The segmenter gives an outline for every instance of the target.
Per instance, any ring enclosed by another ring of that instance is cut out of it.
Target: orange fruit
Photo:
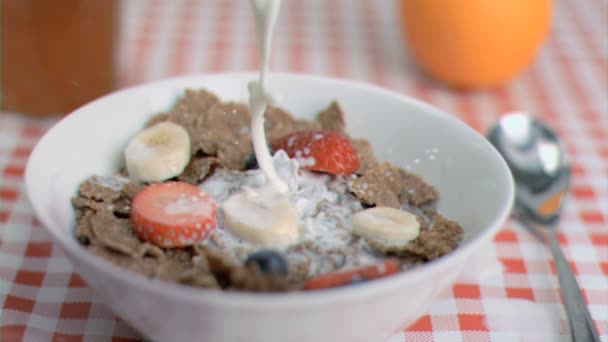
[[[516,75],[532,62],[547,33],[550,21],[551,0],[402,0],[400,8],[402,28],[408,42],[408,47],[418,65],[431,76],[451,86],[459,88],[474,88],[498,86]]]

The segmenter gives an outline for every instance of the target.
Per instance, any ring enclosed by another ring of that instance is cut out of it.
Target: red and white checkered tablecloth
[[[399,29],[395,1],[311,0],[307,1],[284,1],[277,27],[271,70],[305,72],[361,80],[417,97],[456,115],[477,130],[485,131],[500,113],[516,109],[534,113],[552,125],[564,140],[573,165],[572,189],[559,229],[560,243],[575,272],[602,340],[608,341],[608,0],[555,1],[551,33],[535,64],[525,73],[504,87],[492,91],[455,92],[437,85],[416,72]],[[35,217],[24,191],[23,174],[28,156],[38,139],[56,121],[29,119],[17,114],[0,113],[0,341],[140,341],[142,337],[108,310],[74,271],[60,248],[55,245]],[[409,328],[395,335],[390,341],[567,341],[566,315],[561,303],[555,270],[548,249],[512,219],[479,257],[480,262],[437,300],[428,312]],[[202,1],[190,0],[124,0],[120,57],[122,85],[126,86],[184,73],[249,70],[257,69],[256,44],[249,4],[241,0]]]

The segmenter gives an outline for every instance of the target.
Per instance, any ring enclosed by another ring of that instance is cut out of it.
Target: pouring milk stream
[[[248,83],[249,93],[249,101],[252,114],[251,128],[254,150],[258,163],[266,178],[266,184],[259,188],[247,189],[230,197],[222,206],[224,218],[227,228],[237,235],[244,239],[266,248],[281,248],[295,243],[300,239],[299,224],[299,215],[296,208],[287,197],[288,186],[278,176],[274,168],[271,156],[266,143],[264,128],[264,115],[267,105],[270,101],[270,96],[266,88],[266,77],[268,72],[273,29],[279,10],[280,0],[251,0],[255,17],[260,59],[261,63],[259,80]]]
[[[277,175],[272,164],[272,160],[266,142],[264,131],[264,113],[270,98],[266,88],[266,76],[268,72],[272,39],[272,34],[279,10],[280,0],[251,0],[255,17],[260,61],[260,73],[258,81],[252,81],[248,84],[249,92],[249,101],[252,114],[251,128],[253,144],[256,157],[258,164],[265,175],[269,184],[279,192],[283,193],[287,190],[287,186]]]

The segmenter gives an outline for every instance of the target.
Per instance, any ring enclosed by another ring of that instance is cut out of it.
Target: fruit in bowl
[[[77,218],[70,200],[76,195],[81,182],[92,175],[110,176],[122,167],[124,150],[132,138],[153,115],[171,108],[187,89],[207,89],[227,101],[246,101],[246,82],[254,78],[254,74],[220,74],[166,80],[122,91],[97,100],[69,115],[48,132],[33,152],[26,173],[27,192],[39,218],[75,264],[78,272],[115,313],[154,340],[205,340],[314,341],[323,340],[366,341],[382,339],[425,312],[437,292],[451,284],[467,262],[468,256],[491,238],[503,223],[511,207],[513,188],[510,174],[503,160],[486,140],[461,122],[425,104],[381,89],[356,83],[302,75],[272,74],[268,84],[281,100],[280,105],[300,119],[311,119],[335,99],[342,106],[349,135],[368,139],[379,161],[386,161],[420,175],[442,195],[436,210],[462,225],[464,232],[462,244],[453,251],[421,266],[400,272],[393,272],[395,264],[390,261],[375,269],[362,268],[357,277],[376,278],[378,273],[388,272],[393,275],[355,285],[316,291],[295,291],[271,294],[202,289],[149,278],[118,267],[87,251],[73,236]],[[260,251],[247,255],[245,263],[280,274],[284,271],[283,261],[272,252]],[[316,279],[309,287],[326,287],[340,277],[350,277],[346,271],[329,279]],[[357,233],[365,238],[367,227],[364,223]],[[338,170],[353,171],[349,167]]]

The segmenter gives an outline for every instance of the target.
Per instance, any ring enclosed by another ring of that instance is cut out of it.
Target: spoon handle
[[[561,249],[554,229],[549,228],[548,233],[550,242],[549,246],[554,260],[561,292],[566,310],[568,315],[571,337],[574,342],[600,341],[590,314],[585,301],[572,270]]]

